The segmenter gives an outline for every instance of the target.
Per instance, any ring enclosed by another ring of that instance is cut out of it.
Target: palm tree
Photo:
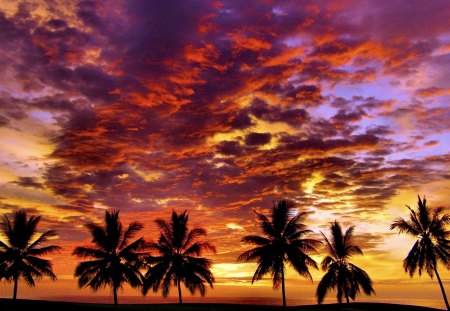
[[[245,236],[242,240],[242,242],[257,246],[256,247],[241,254],[237,260],[246,262],[255,261],[259,263],[252,279],[252,284],[269,272],[273,280],[273,286],[276,290],[281,285],[282,289],[283,307],[286,307],[285,286],[285,263],[289,263],[302,276],[312,281],[312,277],[309,271],[309,267],[317,268],[317,264],[308,254],[318,254],[316,249],[321,243],[319,240],[303,238],[308,234],[312,232],[302,222],[309,213],[303,212],[298,213],[293,202],[285,200],[280,200],[274,204],[271,214],[271,221],[264,214],[256,213],[260,221],[261,228],[266,237],[254,235]]]
[[[57,278],[52,269],[52,265],[51,261],[40,257],[51,253],[60,250],[60,247],[53,245],[39,247],[58,234],[52,230],[46,231],[38,236],[37,228],[41,218],[40,216],[33,216],[27,217],[26,210],[19,210],[14,212],[11,219],[5,214],[3,220],[0,224],[0,230],[6,239],[6,242],[0,240],[0,250],[2,254],[3,277],[8,280],[14,280],[13,300],[17,299],[18,279],[24,279],[29,286],[35,286],[35,278],[39,279],[45,276],[49,276],[53,281]]]
[[[353,243],[353,236],[354,226],[349,227],[343,235],[339,222],[335,222],[330,225],[331,236],[330,240],[322,233],[325,241],[328,254],[323,260],[321,264],[322,269],[327,272],[322,278],[317,288],[316,295],[318,299],[318,303],[321,304],[328,291],[332,289],[337,289],[337,301],[341,303],[344,294],[348,304],[350,299],[355,300],[356,296],[360,291],[360,285],[366,295],[370,295],[374,292],[371,279],[365,271],[348,261],[350,257],[356,254],[363,255],[362,249]]]
[[[72,254],[81,258],[90,260],[81,262],[77,265],[74,275],[79,278],[78,283],[79,287],[90,287],[95,291],[108,285],[112,288],[114,300],[114,304],[118,305],[117,290],[122,288],[124,283],[129,283],[133,288],[141,286],[143,276],[139,270],[142,266],[142,258],[149,253],[146,252],[146,243],[142,237],[132,242],[131,240],[144,226],[136,221],[129,224],[128,228],[124,229],[119,218],[119,211],[106,211],[104,220],[105,222],[104,227],[93,222],[86,224],[86,228],[91,232],[93,246],[81,247],[76,247]]]
[[[203,297],[206,292],[206,282],[211,288],[213,287],[214,277],[210,270],[211,266],[211,261],[206,258],[200,257],[203,251],[210,251],[215,252],[215,248],[208,241],[197,241],[200,236],[206,236],[206,231],[201,228],[196,228],[189,230],[187,226],[189,216],[185,210],[181,215],[172,210],[171,221],[169,223],[161,219],[155,221],[161,231],[158,242],[154,243],[149,243],[149,247],[157,252],[157,256],[150,256],[146,259],[149,266],[150,266],[145,276],[143,291],[144,296],[151,287],[155,293],[161,288],[164,298],[168,295],[172,284],[178,288],[179,303],[182,304],[181,283],[193,294],[198,290]]]
[[[398,218],[391,224],[390,229],[397,229],[399,233],[404,233],[417,239],[412,248],[403,262],[404,272],[408,272],[412,278],[417,269],[420,277],[424,269],[432,279],[434,275],[436,275],[447,309],[450,310],[450,308],[441,279],[437,271],[438,262],[441,262],[447,269],[450,268],[450,231],[446,228],[450,221],[450,214],[444,213],[442,206],[432,210],[426,205],[425,195],[422,201],[418,195],[418,205],[416,211],[407,205],[410,212],[409,219]]]

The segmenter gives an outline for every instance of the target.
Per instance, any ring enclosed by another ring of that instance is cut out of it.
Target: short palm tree
[[[144,296],[151,287],[155,293],[162,289],[162,294],[165,298],[169,293],[171,284],[178,287],[179,304],[182,304],[181,283],[193,294],[198,290],[203,297],[206,292],[206,282],[212,288],[215,280],[211,270],[211,261],[206,258],[200,257],[203,251],[210,251],[215,252],[215,248],[208,241],[197,241],[200,236],[206,236],[206,231],[201,228],[188,229],[187,225],[189,218],[187,211],[179,214],[172,210],[171,220],[169,223],[161,219],[157,219],[156,223],[161,230],[159,240],[155,243],[149,243],[149,247],[158,254],[147,257],[148,271],[145,276],[143,291]]]
[[[441,262],[447,269],[450,268],[450,232],[447,227],[450,222],[450,214],[444,213],[444,209],[441,207],[431,210],[426,204],[425,195],[422,201],[418,195],[418,205],[416,211],[407,205],[410,212],[409,219],[398,218],[391,224],[390,229],[397,229],[399,233],[404,233],[417,239],[412,248],[403,262],[403,266],[406,272],[412,277],[418,269],[419,277],[425,269],[431,279],[436,274],[447,309],[450,310],[450,308],[441,279],[438,273],[438,262]]]
[[[146,243],[142,237],[131,242],[136,233],[142,229],[143,225],[137,222],[133,222],[129,224],[128,228],[124,229],[119,218],[119,211],[106,211],[104,220],[105,222],[104,226],[99,225],[91,222],[85,225],[92,235],[92,242],[93,246],[80,247],[76,247],[72,254],[82,258],[91,260],[79,262],[75,270],[75,277],[79,277],[78,282],[79,287],[89,287],[96,291],[101,287],[110,286],[113,292],[114,304],[118,304],[117,290],[122,288],[124,283],[130,284],[133,288],[141,286],[143,276],[139,270],[142,266],[142,258],[149,253],[146,250]]]
[[[254,235],[245,236],[241,241],[245,243],[255,245],[256,247],[241,254],[238,258],[239,261],[247,262],[252,261],[258,262],[258,266],[252,279],[252,285],[256,280],[260,280],[265,275],[269,273],[273,280],[273,286],[276,290],[281,284],[282,290],[283,307],[286,307],[285,284],[285,263],[289,263],[302,276],[312,281],[312,277],[309,271],[309,267],[317,268],[317,264],[309,255],[318,253],[316,247],[322,243],[317,240],[304,237],[312,232],[302,222],[308,214],[305,212],[297,212],[294,202],[285,200],[281,200],[273,204],[270,221],[264,214],[256,213],[260,221],[260,225],[265,237]]]
[[[355,300],[356,296],[360,291],[361,286],[365,294],[370,295],[374,292],[371,279],[365,271],[353,264],[349,262],[350,257],[357,254],[362,255],[362,251],[358,246],[354,244],[353,238],[354,226],[349,227],[343,235],[339,222],[335,222],[330,225],[331,236],[330,240],[322,233],[325,241],[328,254],[323,260],[321,264],[322,269],[326,272],[318,285],[316,293],[319,304],[322,303],[328,291],[332,289],[337,289],[337,301],[341,304],[344,295],[348,304],[350,299]]]
[[[2,253],[2,259],[3,277],[8,280],[14,280],[13,300],[17,298],[18,281],[23,278],[29,286],[35,286],[35,278],[39,279],[46,275],[53,280],[57,278],[52,269],[52,262],[48,260],[40,257],[51,253],[60,250],[59,246],[52,245],[48,246],[41,246],[57,235],[55,231],[49,230],[39,235],[37,231],[41,216],[32,216],[28,217],[25,210],[19,210],[13,213],[12,220],[5,214],[0,226],[1,233],[5,236],[6,241],[0,241],[0,249]]]

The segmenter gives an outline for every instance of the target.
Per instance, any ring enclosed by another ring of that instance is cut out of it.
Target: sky
[[[337,219],[344,228],[355,225],[356,241],[365,254],[353,260],[373,278],[377,295],[369,299],[399,301],[422,298],[439,307],[444,307],[437,282],[425,276],[411,278],[403,272],[402,261],[414,241],[388,229],[395,217],[408,217],[406,204],[415,207],[418,195],[426,195],[430,207],[449,206],[450,188],[450,44],[449,1],[369,1],[351,0],[329,1],[115,1],[0,1],[0,214],[8,214],[20,208],[42,216],[41,230],[55,229],[59,236],[53,242],[64,249],[51,257],[58,282],[42,280],[36,288],[19,287],[19,297],[55,297],[75,295],[95,295],[86,289],[78,289],[72,273],[79,259],[70,256],[75,246],[90,244],[90,236],[83,224],[102,221],[105,210],[117,209],[124,224],[137,220],[146,225],[141,235],[152,241],[159,235],[154,219],[168,219],[172,210],[190,212],[190,226],[205,228],[218,253],[211,255],[216,284],[206,297],[280,297],[267,278],[251,286],[251,278],[256,267],[255,263],[238,263],[236,257],[250,247],[240,242],[242,236],[260,233],[254,210],[267,214],[276,200],[287,198],[296,201],[299,210],[310,212],[306,222],[317,239],[328,232],[329,224]],[[313,284],[288,270],[288,298],[313,300],[315,288],[324,272],[313,271]],[[0,296],[10,296],[12,285],[7,283],[0,286]],[[444,284],[450,284],[450,272],[441,267]],[[140,295],[137,291],[126,289],[122,295]],[[325,253],[314,257],[319,263]]]

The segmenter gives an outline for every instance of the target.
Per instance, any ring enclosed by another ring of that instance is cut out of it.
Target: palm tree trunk
[[[14,278],[14,285],[13,296],[13,300],[16,300],[17,296],[18,282],[18,278],[16,275]]]
[[[281,272],[282,291],[283,304],[283,308],[287,307],[286,306],[286,302],[285,289],[284,270],[284,265],[282,265]]]
[[[177,280],[178,291],[179,297],[179,302],[180,306],[182,304],[182,300],[181,287],[180,280]]]
[[[118,303],[117,291],[117,287],[115,286],[113,286],[113,293],[114,301],[114,305],[117,305]]]
[[[437,266],[435,265],[434,267],[435,273],[437,277],[440,287],[442,293],[447,309],[448,310],[450,311],[450,308],[449,303],[447,299],[443,285],[439,275],[437,271]]]
[[[339,284],[337,286],[337,299],[339,304],[343,303],[342,302],[342,295],[343,297],[342,290],[342,286],[343,285]]]

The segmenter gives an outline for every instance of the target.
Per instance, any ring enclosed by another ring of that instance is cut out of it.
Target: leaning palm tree
[[[80,262],[75,269],[75,277],[79,277],[78,282],[79,287],[89,287],[96,291],[100,288],[109,285],[113,291],[114,305],[118,304],[117,290],[122,288],[124,283],[130,284],[133,288],[141,286],[143,277],[139,269],[142,267],[142,258],[149,253],[146,252],[146,243],[142,237],[131,242],[136,233],[142,229],[143,225],[137,222],[133,222],[129,224],[128,228],[124,229],[119,218],[119,211],[106,211],[104,220],[105,222],[104,227],[93,222],[86,224],[86,228],[91,232],[93,246],[80,247],[76,247],[72,254],[81,258],[90,260]]]
[[[32,216],[28,217],[25,210],[19,210],[13,213],[12,220],[6,214],[0,224],[0,231],[5,236],[6,241],[0,241],[0,249],[2,257],[2,267],[3,277],[8,280],[14,280],[13,300],[17,298],[18,281],[23,278],[29,286],[35,286],[35,278],[39,279],[45,276],[49,276],[53,281],[57,278],[52,269],[52,262],[48,260],[40,257],[51,253],[60,250],[60,247],[53,245],[39,247],[57,235],[55,231],[49,230],[39,235],[37,231],[41,216]]]
[[[335,222],[330,225],[331,236],[330,240],[322,233],[325,241],[328,254],[323,260],[321,264],[322,269],[326,272],[318,285],[316,293],[319,305],[322,303],[328,291],[332,289],[337,289],[337,301],[341,303],[344,295],[348,304],[350,299],[355,300],[356,296],[360,291],[361,286],[365,294],[370,295],[374,292],[371,279],[365,271],[353,264],[349,262],[350,257],[357,254],[362,255],[362,250],[358,246],[354,244],[353,238],[354,226],[349,227],[343,235],[339,222]]]
[[[410,212],[409,219],[398,218],[391,224],[390,229],[397,229],[399,233],[404,233],[417,239],[412,248],[403,262],[403,266],[406,272],[412,277],[418,269],[419,277],[425,269],[431,279],[436,275],[447,309],[450,310],[450,308],[441,279],[438,273],[438,262],[441,262],[447,269],[450,268],[450,232],[447,227],[450,222],[450,214],[444,213],[444,209],[441,207],[431,210],[426,204],[425,195],[422,201],[418,195],[418,205],[416,211],[407,205]]]
[[[281,200],[273,204],[270,221],[264,214],[256,213],[260,221],[261,228],[266,237],[254,235],[245,236],[242,240],[242,242],[257,246],[256,247],[243,253],[238,257],[238,261],[245,261],[243,262],[255,261],[259,263],[252,279],[252,285],[256,280],[260,280],[265,275],[269,273],[273,280],[273,286],[276,290],[281,285],[282,291],[283,307],[286,307],[285,284],[285,263],[289,263],[302,276],[312,281],[312,277],[309,271],[309,267],[317,268],[317,264],[308,254],[318,254],[316,247],[322,243],[318,240],[305,238],[311,231],[307,229],[306,225],[302,223],[308,213],[304,212],[297,212],[294,202],[285,200]]]
[[[198,241],[198,238],[206,235],[206,231],[201,228],[196,228],[189,230],[187,226],[189,216],[185,210],[181,215],[172,210],[171,221],[169,223],[161,219],[155,221],[161,231],[159,239],[156,243],[149,243],[149,247],[157,253],[156,256],[148,256],[147,261],[149,268],[145,276],[144,286],[142,291],[145,296],[151,287],[155,293],[161,288],[163,297],[167,297],[169,293],[171,284],[178,287],[179,304],[182,304],[181,284],[182,282],[192,295],[198,290],[203,297],[206,292],[206,282],[211,288],[213,287],[214,277],[210,270],[211,266],[211,261],[206,258],[200,257],[203,251],[210,251],[215,252],[215,248],[208,241]]]

